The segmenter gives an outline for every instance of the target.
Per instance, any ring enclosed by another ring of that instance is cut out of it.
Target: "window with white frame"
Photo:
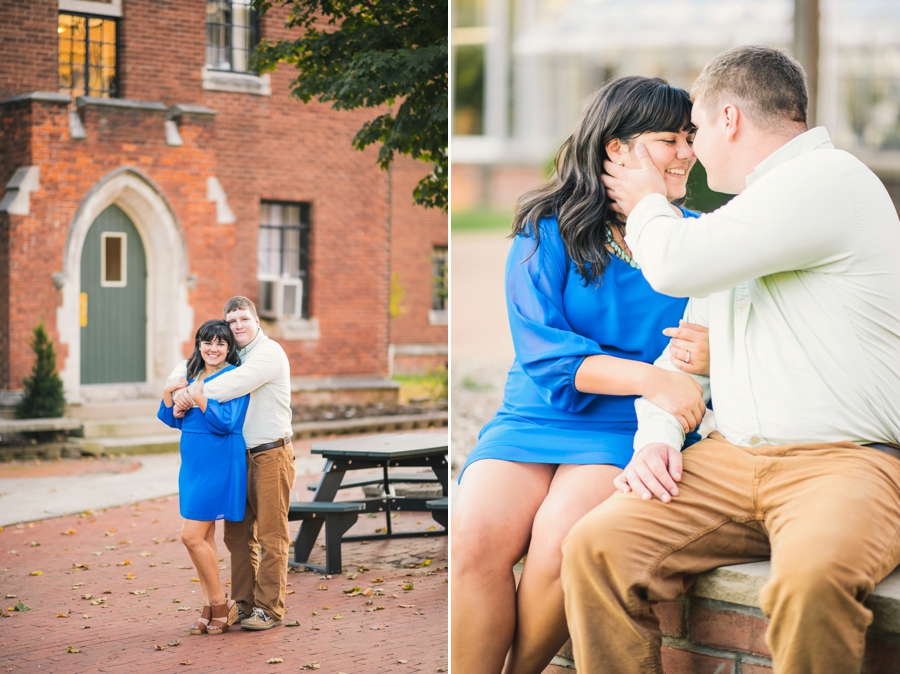
[[[127,256],[127,234],[123,232],[102,232],[101,237],[101,287],[127,287],[127,270],[126,266]]]
[[[259,40],[258,13],[252,6],[252,0],[206,0],[206,69],[242,73],[253,73],[249,63],[251,54]]]
[[[261,205],[258,250],[259,310],[261,316],[279,319],[290,318],[309,318],[309,273],[310,203],[301,203],[263,201]]]

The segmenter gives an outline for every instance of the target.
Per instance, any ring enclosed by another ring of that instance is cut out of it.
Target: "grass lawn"
[[[512,211],[476,210],[452,210],[451,215],[451,228],[453,232],[490,231],[509,231],[513,215]]]
[[[393,379],[400,383],[399,400],[400,404],[408,404],[413,400],[421,401],[426,398],[431,402],[436,402],[442,399],[447,400],[447,374],[445,369],[422,375],[394,375]]]

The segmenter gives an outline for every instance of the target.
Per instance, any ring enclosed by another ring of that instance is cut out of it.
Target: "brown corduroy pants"
[[[761,608],[771,620],[766,636],[778,674],[851,674],[861,669],[866,629],[872,621],[872,612],[861,603],[877,583],[900,564],[900,460],[887,454],[848,442],[738,448],[715,434],[686,450],[680,492],[669,504],[642,500],[633,493],[614,495],[579,521],[563,543],[562,578],[567,616],[578,674],[654,674],[662,672],[660,658],[661,632],[650,602],[673,600],[689,588],[695,575],[721,565],[761,560],[771,556],[771,576],[760,592]]]
[[[224,541],[231,555],[232,575],[231,595],[245,615],[249,615],[256,606],[278,621],[284,616],[287,565],[290,540],[288,526],[288,513],[290,502],[290,493],[295,477],[293,450],[290,443],[285,446],[248,455],[248,472],[247,505],[244,519],[239,522],[225,521]]]

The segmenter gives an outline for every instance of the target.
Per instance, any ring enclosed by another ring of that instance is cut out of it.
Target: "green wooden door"
[[[83,247],[81,265],[81,384],[91,384],[146,382],[146,259],[141,239],[133,223],[121,209],[113,205],[102,212],[92,224]]]

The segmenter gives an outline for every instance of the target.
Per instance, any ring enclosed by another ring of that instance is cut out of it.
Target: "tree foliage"
[[[448,0],[254,0],[254,6],[263,14],[274,4],[290,7],[289,28],[300,29],[297,39],[261,42],[255,55],[255,65],[261,72],[272,70],[281,62],[294,65],[299,73],[292,84],[292,95],[306,102],[314,99],[332,103],[333,109],[382,108],[382,113],[364,123],[353,139],[353,146],[360,150],[380,142],[378,163],[383,170],[388,168],[396,152],[433,165],[433,171],[418,183],[413,194],[416,202],[425,206],[447,209],[448,189]]]
[[[31,376],[24,378],[24,395],[16,409],[16,417],[29,419],[62,417],[65,411],[65,401],[63,384],[56,369],[56,355],[53,345],[48,336],[44,325],[42,321],[34,328],[31,345],[36,357]]]

